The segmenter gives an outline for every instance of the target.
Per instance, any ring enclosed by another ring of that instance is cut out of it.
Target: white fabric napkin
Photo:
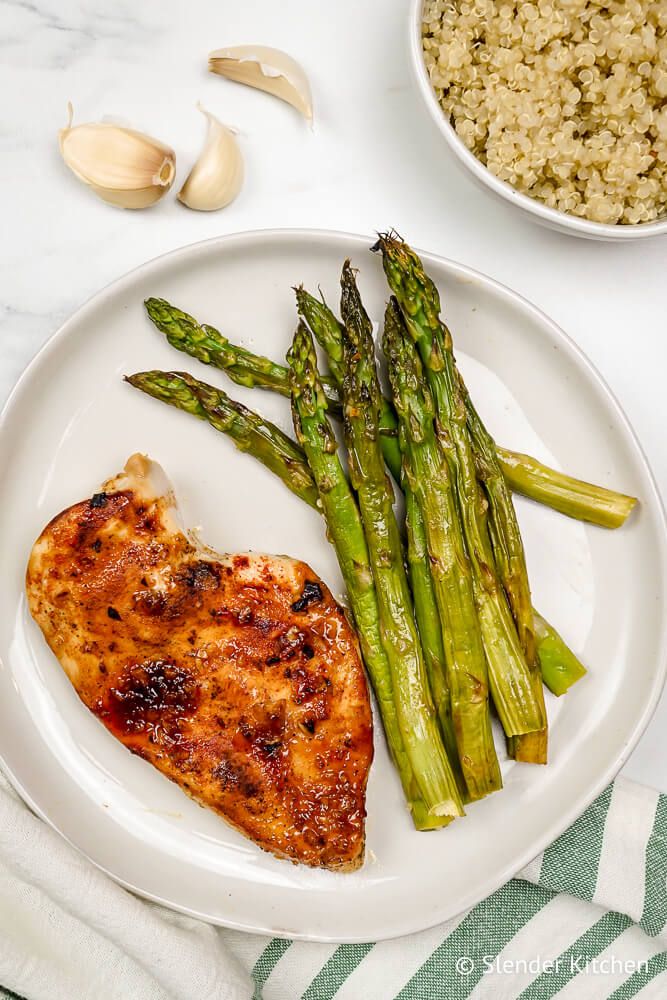
[[[216,928],[140,900],[114,883],[27,809],[0,772],[0,985],[30,1000],[235,1000],[250,1000],[253,994],[253,981],[225,946]]]

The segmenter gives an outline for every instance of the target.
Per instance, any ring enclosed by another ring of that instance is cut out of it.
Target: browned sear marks
[[[328,589],[304,563],[288,558],[251,554],[218,557],[195,547],[174,523],[170,498],[151,486],[151,476],[137,475],[136,455],[120,475],[87,501],[74,505],[52,520],[34,546],[26,577],[31,611],[80,696],[114,736],[269,852],[311,865],[349,871],[363,862],[366,781],[372,757],[372,729],[369,699],[355,635]]]
[[[146,732],[161,726],[166,729],[177,731],[181,723],[192,720],[195,713],[198,697],[198,689],[191,672],[163,660],[148,660],[141,663],[130,663],[122,671],[115,685],[110,687],[98,713],[115,735]]]

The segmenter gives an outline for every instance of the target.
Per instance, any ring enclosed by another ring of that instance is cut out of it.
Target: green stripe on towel
[[[600,857],[603,843],[605,823],[611,800],[612,785],[595,800],[582,816],[549,847],[545,850],[540,875],[540,884],[559,892],[566,892],[585,900],[592,900],[595,892]]]
[[[640,970],[634,973],[610,996],[608,1000],[630,1000],[634,997],[646,986],[667,971],[667,952],[663,951],[649,959],[644,970]],[[666,981],[664,993],[667,997],[667,983]]]
[[[522,927],[554,897],[552,892],[522,881],[515,880],[508,883],[472,909],[447,939],[440,945],[399,993],[397,1000],[465,1000],[485,973],[487,960],[493,960]],[[470,972],[456,964],[463,958],[468,959]]]
[[[251,973],[255,984],[255,996],[256,1000],[262,1000],[262,989],[272,972],[277,963],[292,945],[292,941],[284,939],[274,938],[270,942],[255,963]]]
[[[343,984],[363,960],[373,947],[373,943],[366,944],[341,945],[334,953],[311,983],[303,995],[302,1000],[331,1000]]]
[[[553,971],[543,972],[520,994],[519,1000],[550,1000],[572,979],[582,971],[585,963],[598,956],[607,948],[626,930],[633,924],[630,918],[614,912],[604,913],[600,919],[555,959]]]
[[[667,796],[661,796],[658,801],[653,829],[646,851],[646,874],[644,907],[640,924],[648,935],[655,936],[662,932],[667,924]]]

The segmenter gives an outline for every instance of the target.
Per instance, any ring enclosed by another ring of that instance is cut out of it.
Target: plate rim
[[[316,239],[369,249],[369,237],[362,234],[319,228],[296,227],[242,230],[191,243],[165,252],[124,273],[92,294],[68,316],[37,351],[19,376],[0,413],[0,459],[7,447],[4,441],[6,424],[34,371],[90,310],[94,309],[132,281],[162,264],[232,244],[261,244],[268,240],[301,240]],[[619,426],[639,461],[650,489],[650,497],[642,497],[642,506],[652,510],[659,526],[659,569],[663,586],[667,591],[667,513],[656,479],[645,451],[623,407],[602,375],[574,339],[541,309],[524,296],[481,271],[433,252],[418,250],[424,260],[446,268],[451,274],[489,287],[507,301],[529,313],[563,345],[572,361],[584,372],[618,418]],[[587,791],[580,794],[549,830],[511,863],[498,870],[454,913],[427,917],[425,921],[397,932],[392,930],[374,936],[375,941],[392,939],[430,929],[481,901],[512,878],[571,825],[618,774],[651,721],[667,681],[667,619],[662,619],[658,655],[649,696],[624,745]],[[325,943],[358,943],[368,940],[368,936],[286,932],[211,915],[142,889],[99,863],[61,831],[57,823],[45,814],[8,765],[0,745],[0,762],[3,772],[22,800],[68,844],[116,883],[142,898],[213,925],[264,936]]]

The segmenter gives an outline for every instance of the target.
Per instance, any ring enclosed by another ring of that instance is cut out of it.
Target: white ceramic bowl
[[[516,206],[530,215],[535,222],[558,231],[590,239],[613,241],[642,239],[667,233],[667,218],[655,222],[633,225],[617,225],[597,223],[552,209],[541,202],[521,193],[506,182],[498,178],[480,162],[459,137],[440,106],[430,81],[423,57],[421,32],[423,0],[411,0],[409,18],[409,34],[410,56],[419,93],[430,116],[460,164],[475,181],[499,198]]]

